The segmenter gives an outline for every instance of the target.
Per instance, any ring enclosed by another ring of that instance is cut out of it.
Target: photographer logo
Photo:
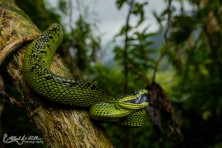
[[[19,145],[21,145],[25,143],[38,144],[42,144],[44,143],[43,138],[41,138],[38,136],[34,136],[32,135],[28,136],[24,135],[20,136],[13,135],[9,135],[5,133],[3,136],[3,143],[7,144],[15,142],[16,143]]]

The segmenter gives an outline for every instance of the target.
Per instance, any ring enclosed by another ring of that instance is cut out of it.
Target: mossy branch
[[[49,102],[45,104],[44,98],[42,98],[32,92],[29,87],[26,83],[22,73],[23,61],[24,54],[26,51],[26,46],[23,46],[12,59],[7,66],[7,71],[14,83],[15,87],[17,87],[21,94],[25,99],[25,108],[30,118],[42,134],[48,147],[112,147],[112,145],[102,127],[101,127],[96,124],[94,124],[86,110],[71,108],[56,107],[50,104]],[[33,24],[26,14],[15,5],[14,1],[10,1],[0,0],[0,32],[1,30],[0,39],[0,55],[2,55],[1,60],[3,61],[14,48],[19,44],[33,39],[40,34],[40,32],[37,27]],[[57,54],[54,58],[51,68],[52,71],[57,74],[69,77],[71,75],[64,65],[64,64]]]

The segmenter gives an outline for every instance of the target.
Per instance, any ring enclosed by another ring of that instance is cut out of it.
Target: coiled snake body
[[[42,96],[49,100],[64,104],[75,106],[86,107],[90,108],[90,116],[97,120],[109,121],[116,122],[122,125],[133,126],[140,126],[143,124],[145,116],[145,112],[144,108],[148,105],[147,98],[147,90],[138,90],[131,94],[121,98],[117,99],[108,92],[95,84],[84,81],[77,81],[56,75],[49,70],[52,59],[58,47],[62,41],[63,36],[62,27],[58,24],[53,24],[27,47],[27,51],[24,58],[24,68],[23,70],[25,78],[27,82],[31,87],[31,88]]]

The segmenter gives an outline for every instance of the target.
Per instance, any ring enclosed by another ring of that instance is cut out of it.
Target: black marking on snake
[[[34,46],[36,46],[36,50],[38,50],[42,48],[42,44],[38,43]]]
[[[65,83],[69,85],[69,87],[71,87],[77,85],[77,82],[73,81],[71,81],[63,77],[58,77],[57,75],[57,79],[58,79],[63,83]],[[54,76],[53,75],[53,77],[54,77]]]
[[[40,67],[38,63],[37,63],[33,64],[33,65],[30,70],[32,73],[34,70],[38,70]]]
[[[47,75],[49,76],[45,76],[46,81],[47,80],[49,80],[53,79],[53,76],[52,75]]]
[[[32,73],[34,71],[35,67],[33,65],[30,70]]]
[[[78,83],[75,82],[68,82],[70,87],[74,86]]]
[[[47,38],[43,37],[39,38],[39,41],[42,42],[46,42],[47,40]]]
[[[60,29],[58,29],[55,27],[48,30],[51,32],[55,33]]]
[[[87,89],[88,88],[92,87],[90,86],[94,84],[90,84],[88,81],[86,84]]]
[[[53,39],[53,36],[49,36],[50,39]]]
[[[73,81],[70,81],[66,79],[61,79],[61,81],[67,84],[68,84],[69,87],[73,87],[73,86],[77,85],[77,82]]]
[[[35,57],[35,54],[30,54],[29,57],[31,58]]]
[[[46,54],[46,51],[44,50],[40,50],[38,51],[42,54]]]
[[[102,94],[109,94],[109,92],[108,91],[102,90]]]
[[[92,90],[96,89],[96,87],[93,83],[90,87],[91,91]]]

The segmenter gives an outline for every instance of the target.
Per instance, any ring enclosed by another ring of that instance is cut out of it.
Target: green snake
[[[28,84],[33,90],[48,100],[67,105],[89,108],[90,115],[93,119],[100,120],[106,122],[115,122],[121,125],[130,126],[142,126],[146,115],[145,109],[148,105],[147,96],[148,93],[147,90],[139,90],[135,91],[131,94],[120,98],[116,98],[107,91],[101,87],[93,83],[86,81],[70,79],[55,74],[50,71],[50,65],[52,61],[54,55],[58,47],[61,43],[63,38],[63,32],[62,27],[58,24],[53,24],[36,39],[28,45],[26,53],[25,53],[23,70],[25,79]]]

